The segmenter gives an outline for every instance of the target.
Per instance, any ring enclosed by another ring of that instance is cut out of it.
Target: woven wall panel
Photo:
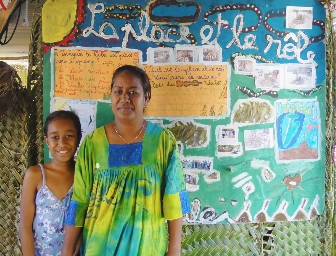
[[[301,256],[306,255],[331,255],[325,248],[325,238],[323,231],[324,220],[322,216],[311,221],[293,222],[280,222],[260,224],[256,225],[250,224],[240,225],[236,224],[216,225],[184,226],[183,229],[182,255],[240,255],[295,255]]]
[[[246,224],[248,225],[234,225],[228,224],[226,225],[194,225],[196,226],[187,225],[183,227],[183,233],[182,254],[185,255],[255,255],[260,255],[261,236],[258,225]]]
[[[263,252],[269,255],[283,255],[284,252],[288,253],[288,255],[323,255],[324,250],[323,249],[324,245],[323,244],[324,239],[322,233],[318,224],[318,220],[316,219],[311,221],[293,222],[274,223],[270,237],[267,245],[264,249]]]
[[[30,99],[31,103],[30,105],[29,112],[31,116],[27,125],[29,130],[32,135],[29,142],[29,152],[28,159],[29,165],[33,165],[43,162],[43,105],[43,60],[42,37],[42,27],[41,16],[37,16],[32,27],[32,38],[29,50],[29,58],[28,81],[27,87],[30,93]]]
[[[19,221],[19,207],[21,187],[24,171],[28,166],[27,158],[28,152],[28,134],[27,123],[29,116],[27,111],[28,105],[28,93],[27,89],[21,89],[16,92],[17,100],[1,119],[0,124],[0,181],[0,196],[1,200],[0,207],[0,249],[1,255],[20,255],[20,249],[18,241],[17,229]]]
[[[336,222],[334,221],[335,209],[335,184],[336,180],[335,173],[335,166],[332,161],[333,147],[336,143],[335,136],[336,121],[335,116],[335,109],[336,89],[335,85],[336,71],[336,50],[335,29],[334,24],[336,20],[332,17],[336,15],[336,10],[330,8],[332,1],[325,1],[326,13],[327,20],[326,21],[325,39],[326,47],[326,60],[327,58],[326,67],[326,111],[326,132],[325,136],[326,144],[326,159],[325,182],[325,211],[323,217],[323,221],[321,221],[320,225],[323,232],[324,242],[324,248],[323,255],[335,255],[336,253],[335,243],[336,237]]]

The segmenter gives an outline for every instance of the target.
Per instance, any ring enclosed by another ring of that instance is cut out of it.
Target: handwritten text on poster
[[[56,97],[93,100],[106,99],[110,99],[110,91],[112,76],[116,68],[125,64],[139,66],[139,52],[135,51],[115,51],[87,49],[55,49],[54,51],[55,78],[54,83],[54,96]]]
[[[147,72],[152,84],[152,98],[146,111],[146,115],[151,116],[216,116],[227,115],[228,81],[228,68],[226,64],[208,65],[194,64],[188,65],[166,65],[162,66],[152,65],[143,65],[144,70]]]

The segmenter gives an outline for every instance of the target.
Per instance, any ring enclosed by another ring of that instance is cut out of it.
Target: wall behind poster
[[[117,67],[124,64],[136,65],[145,69],[152,81],[152,99],[146,111],[146,118],[171,130],[177,138],[193,213],[184,218],[185,224],[203,224],[305,220],[314,218],[324,210],[324,188],[325,152],[324,148],[325,120],[325,46],[323,42],[325,15],[323,6],[316,1],[308,0],[289,1],[191,1],[126,1],[79,1],[47,1],[43,8],[44,74],[44,116],[57,109],[75,109],[80,116],[84,134],[112,120],[109,91],[112,74]],[[44,159],[50,159],[47,148]],[[59,16],[53,16],[56,9]]]

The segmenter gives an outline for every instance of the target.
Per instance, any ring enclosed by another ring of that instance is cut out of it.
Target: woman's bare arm
[[[181,241],[182,229],[183,217],[181,217],[181,218],[173,220],[168,221],[168,232],[169,236],[168,249],[166,256],[178,256],[180,255],[181,247]]]

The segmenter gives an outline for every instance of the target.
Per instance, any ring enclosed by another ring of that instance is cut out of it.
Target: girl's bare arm
[[[24,256],[35,256],[35,250],[33,234],[33,223],[35,212],[35,199],[37,191],[37,183],[41,178],[41,172],[40,168],[36,166],[32,166],[26,171],[23,183],[21,196],[20,207],[20,225],[19,232],[21,244],[22,252]]]
[[[62,250],[61,256],[70,256],[77,255],[81,241],[82,229],[82,227],[78,227],[65,225],[65,233],[63,245]]]

